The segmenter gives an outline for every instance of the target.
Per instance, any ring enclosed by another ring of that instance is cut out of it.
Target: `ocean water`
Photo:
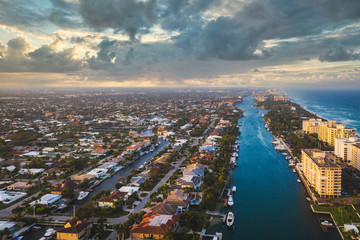
[[[328,120],[335,120],[344,124],[349,127],[353,127],[360,131],[360,89],[352,90],[339,90],[299,89],[285,89],[284,92],[294,102],[299,104],[311,112],[315,113],[319,116]]]
[[[221,211],[231,211],[235,213],[235,220],[234,227],[229,229],[223,224],[218,224],[214,229],[210,229],[211,232],[222,232],[225,240],[229,239],[256,240],[336,240],[341,239],[337,231],[333,229],[327,234],[322,232],[318,220],[311,210],[309,204],[306,200],[306,193],[303,185],[297,182],[298,176],[294,173],[281,153],[275,151],[272,144],[273,138],[272,133],[265,131],[264,122],[262,116],[266,111],[255,108],[252,96],[244,97],[243,103],[236,106],[244,111],[245,117],[239,119],[241,134],[239,137],[240,142],[238,162],[238,166],[231,173],[231,185],[237,186],[237,191],[234,197],[234,206],[226,210],[222,209]]]

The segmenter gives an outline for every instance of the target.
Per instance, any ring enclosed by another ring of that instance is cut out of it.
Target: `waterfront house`
[[[78,183],[72,180],[66,179],[64,180],[60,183],[55,185],[53,189],[51,191],[52,194],[61,194],[62,190],[66,188],[73,189],[76,187],[77,184]]]
[[[172,228],[176,231],[179,226],[178,222],[179,218],[179,215],[173,215],[151,214],[145,214],[142,221],[137,225],[133,226],[130,231],[130,238],[135,240],[150,239],[163,239],[167,231]]]
[[[140,184],[144,183],[146,179],[146,176],[141,176],[141,175],[139,176],[135,176],[130,179],[130,185],[135,186],[140,186]]]
[[[164,201],[166,202],[160,202],[158,203],[150,209],[151,213],[156,214],[169,214],[171,215],[178,214],[179,207],[174,204],[170,202]]]
[[[126,196],[127,193],[123,192],[122,192],[115,190],[110,195],[102,197],[99,199],[97,201],[99,207],[115,207],[116,202],[122,199]]]
[[[189,198],[188,194],[186,194],[183,190],[177,189],[172,191],[171,191],[169,195],[163,202],[164,204],[169,203],[174,205],[178,207],[177,212],[189,211],[188,210],[190,202],[188,198]]]
[[[92,226],[91,220],[87,219],[81,219],[77,217],[75,217],[65,224],[63,228],[57,231],[57,240],[75,240],[86,239],[86,237],[90,234],[90,230]]]
[[[202,182],[201,177],[195,176],[185,176],[176,180],[176,184],[180,186],[182,188],[188,188],[186,187],[197,189],[199,188]]]

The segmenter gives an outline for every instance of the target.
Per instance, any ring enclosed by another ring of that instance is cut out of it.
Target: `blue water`
[[[275,151],[272,144],[273,136],[264,129],[264,122],[261,115],[265,111],[254,107],[254,103],[251,96],[244,98],[243,103],[238,105],[244,112],[245,116],[238,121],[241,123],[240,147],[238,165],[232,173],[231,185],[237,185],[237,191],[234,197],[235,204],[231,211],[235,212],[235,219],[234,228],[230,229],[220,223],[214,231],[222,231],[225,239],[262,240],[308,240],[324,240],[341,239],[336,230],[332,230],[326,234],[322,232],[316,217],[311,211],[309,204],[306,200],[306,195],[303,185],[297,182],[298,176],[288,167],[288,163],[281,154]]]
[[[315,113],[319,116],[326,119],[331,120],[336,120],[345,124],[346,126],[353,127],[360,131],[360,90],[323,90],[288,89],[284,91],[287,96],[291,98],[292,101],[299,104],[303,106],[308,110]]]

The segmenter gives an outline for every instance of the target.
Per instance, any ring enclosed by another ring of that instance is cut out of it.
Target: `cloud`
[[[115,30],[115,32],[124,31],[129,36],[131,40],[135,40],[136,34],[143,28],[150,28],[154,22],[156,18],[154,11],[156,1],[152,0],[145,2],[134,0],[124,0],[120,1],[114,0],[103,1],[93,0],[81,0],[80,5],[80,13],[86,24],[92,28],[100,30],[111,28]]]
[[[352,51],[347,51],[344,47],[340,45],[336,45],[331,49],[326,52],[322,55],[319,56],[319,60],[323,62],[332,62],[343,61],[360,60],[360,55],[359,53],[355,53]]]
[[[74,50],[70,48],[58,51],[55,50],[55,44],[44,45],[37,49],[31,52],[31,46],[24,38],[18,37],[10,40],[7,44],[7,48],[3,47],[4,51],[2,52],[3,58],[0,59],[0,72],[49,72],[60,73],[77,71],[81,69],[82,64],[81,60],[74,59]]]

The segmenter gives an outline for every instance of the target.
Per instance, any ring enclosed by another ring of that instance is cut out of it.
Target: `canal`
[[[336,240],[341,239],[339,233],[334,229],[330,229],[329,233],[323,233],[316,217],[311,211],[309,204],[306,200],[306,194],[303,185],[297,182],[298,176],[288,167],[288,163],[281,153],[276,152],[272,144],[273,138],[272,133],[265,131],[262,114],[267,112],[256,108],[252,96],[244,97],[243,102],[236,106],[243,110],[245,117],[239,119],[241,134],[239,137],[240,141],[240,148],[238,162],[238,166],[231,174],[232,176],[231,185],[237,185],[237,191],[234,197],[235,206],[231,209],[235,214],[235,221],[234,228],[228,229],[224,224],[219,224],[211,231],[221,231],[226,239],[259,240],[286,240],[290,239],[295,240]]]
[[[159,140],[159,146],[152,152],[150,152],[139,158],[137,161],[122,169],[109,178],[100,183],[98,186],[94,187],[92,192],[90,192],[88,196],[84,199],[79,201],[80,200],[76,200],[66,208],[63,212],[68,213],[73,213],[73,206],[74,204],[77,208],[85,204],[86,203],[91,201],[91,197],[97,193],[103,190],[111,189],[115,189],[115,185],[119,182],[118,179],[120,177],[127,177],[130,173],[131,169],[135,168],[136,170],[139,169],[140,165],[142,165],[147,162],[152,158],[159,152],[166,148],[169,144],[169,141],[165,140]]]

